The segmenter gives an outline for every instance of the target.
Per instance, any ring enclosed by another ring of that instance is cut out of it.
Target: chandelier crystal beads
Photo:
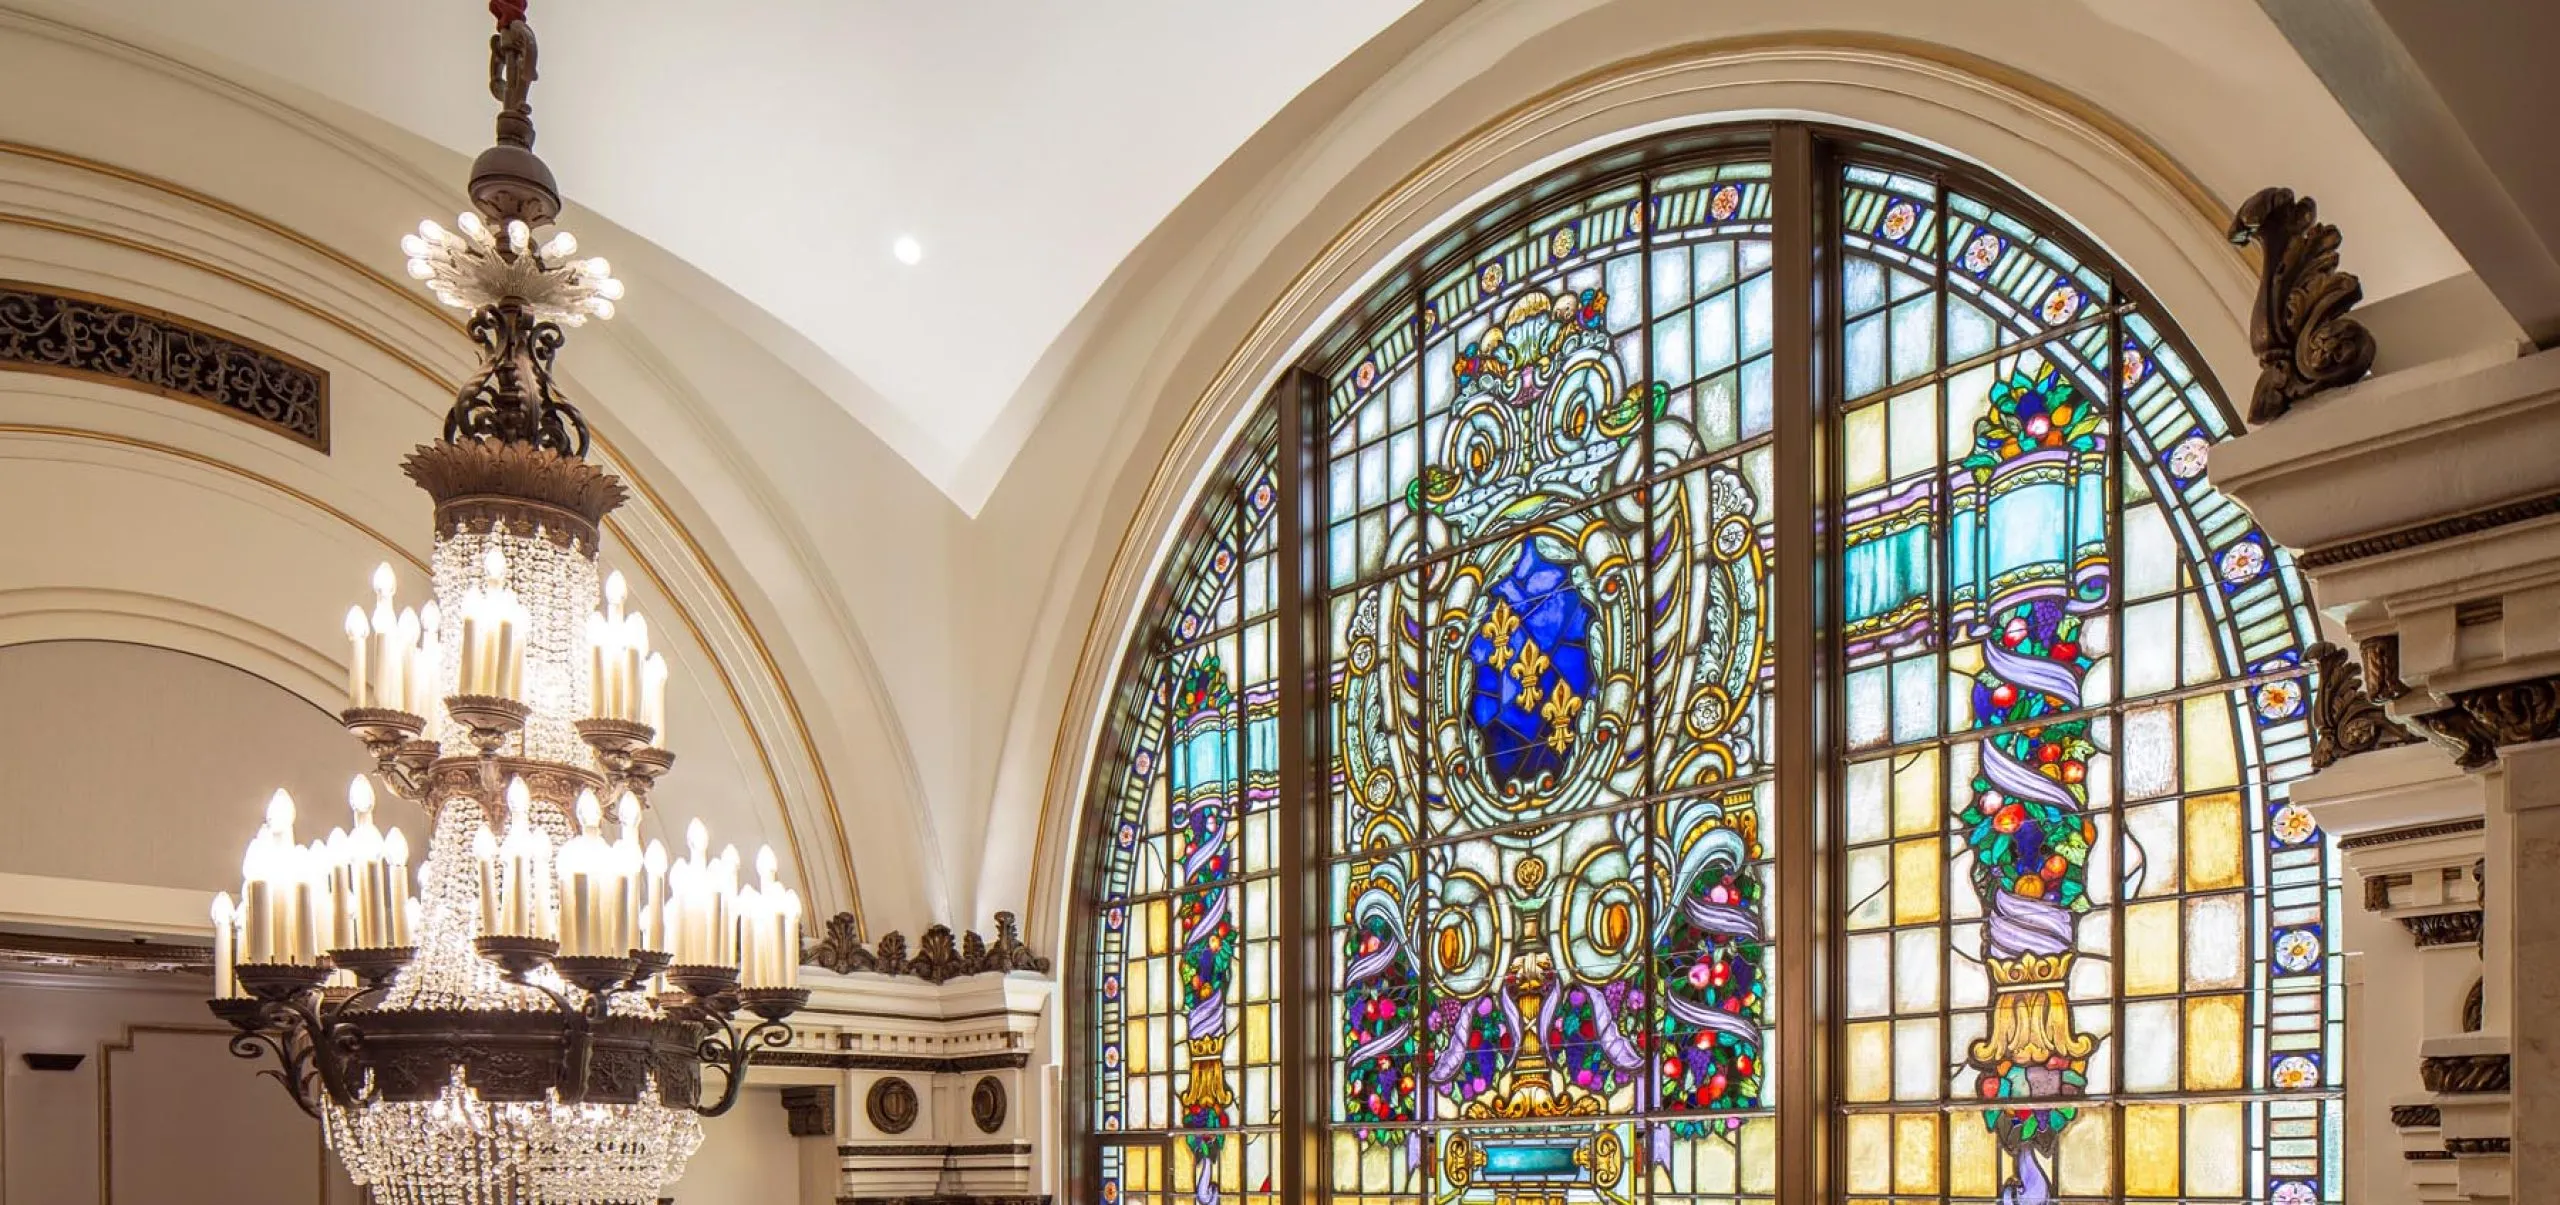
[[[279,790],[244,858],[242,896],[214,900],[216,1014],[235,1027],[234,1054],[264,1059],[358,1183],[384,1205],[608,1205],[656,1201],[700,1143],[700,1120],[735,1104],[753,1050],[789,1042],[787,1018],[808,999],[797,984],[801,903],[764,849],[741,886],[742,859],[693,822],[681,856],[639,836],[642,811],[674,756],[665,749],[665,669],[618,573],[601,579],[596,562],[603,518],[625,498],[621,482],[585,460],[586,424],[553,389],[552,364],[568,326],[610,317],[623,288],[602,259],[577,259],[575,238],[547,227],[560,208],[547,168],[530,151],[534,42],[520,3],[500,0],[490,86],[502,103],[498,143],[474,165],[474,206],[450,232],[430,221],[403,241],[411,274],[469,317],[481,369],[459,392],[439,441],[417,448],[403,468],[435,501],[432,602],[402,608],[389,566],[376,570],[372,603],[347,613],[350,667],[344,724],[376,761],[350,788],[351,827],[299,844],[294,803]],[[430,818],[414,895],[407,835],[376,822],[376,783]]]

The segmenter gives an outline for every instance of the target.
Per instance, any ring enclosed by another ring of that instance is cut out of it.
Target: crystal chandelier
[[[521,0],[496,0],[490,88],[502,104],[496,144],[475,161],[469,211],[451,232],[430,221],[402,241],[411,275],[468,318],[481,369],[460,391],[438,441],[416,448],[403,468],[434,500],[433,602],[401,609],[388,565],[375,572],[373,606],[348,613],[351,665],[344,722],[376,761],[350,788],[352,826],[299,845],[292,800],[278,791],[244,860],[241,899],[215,898],[216,1014],[235,1027],[234,1054],[265,1060],[354,1178],[385,1205],[523,1205],[654,1202],[700,1143],[700,1120],[735,1104],[753,1049],[789,1042],[787,1019],[808,997],[797,985],[800,903],[763,850],[745,887],[734,846],[714,855],[698,820],[680,858],[636,838],[640,811],[674,758],[665,749],[664,668],[618,574],[599,582],[596,557],[603,518],[625,499],[623,484],[585,459],[589,435],[577,411],[555,394],[551,369],[566,328],[611,316],[622,286],[566,232],[544,233],[561,208],[549,170],[531,151],[535,46]],[[407,837],[374,821],[375,781],[431,818],[414,898]],[[704,1067],[720,1072],[718,1092],[706,1091]]]

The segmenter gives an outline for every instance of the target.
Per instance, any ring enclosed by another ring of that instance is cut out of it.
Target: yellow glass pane
[[[2246,1019],[2246,997],[2237,994],[2191,998],[2186,1002],[2185,1087],[2192,1091],[2233,1090],[2243,1086]]]
[[[1999,1160],[1997,1140],[1990,1128],[1982,1124],[1979,1113],[1967,1112],[1950,1116],[1947,1170],[1948,1190],[1959,1198],[1991,1198],[1999,1189]]]
[[[1886,455],[1884,432],[1885,406],[1878,404],[1853,411],[1845,416],[1846,488],[1853,493],[1880,485],[1885,481]]]
[[[1124,1178],[1135,1188],[1151,1190],[1160,1187],[1159,1167],[1162,1155],[1161,1148],[1144,1147],[1140,1148],[1124,1148],[1127,1152]]]
[[[2124,991],[2129,995],[2151,995],[2178,991],[2182,981],[2180,950],[2181,912],[2177,900],[2133,904],[2124,909]]]
[[[2211,790],[2237,786],[2238,774],[2229,700],[2221,695],[2208,695],[2187,699],[2183,705],[2184,787],[2189,791]]]
[[[1877,1193],[1890,1191],[1892,1179],[1892,1147],[1891,1118],[1885,1114],[1863,1113],[1848,1116],[1846,1128],[1846,1187],[1852,1193]]]
[[[1741,1191],[1745,1193],[1766,1195],[1774,1192],[1776,1159],[1776,1123],[1773,1117],[1762,1116],[1747,1120],[1742,1127],[1738,1144],[1743,1171]]]
[[[1147,1017],[1134,1017],[1127,1020],[1126,1031],[1127,1040],[1124,1044],[1124,1062],[1129,1074],[1143,1074],[1151,1069],[1148,1054],[1148,1046],[1152,1019]]]
[[[1739,1190],[1737,1153],[1733,1145],[1720,1141],[1689,1143],[1685,1150],[1689,1159],[1692,1175],[1687,1186],[1698,1192],[1732,1193]],[[1655,1174],[1657,1187],[1668,1189],[1674,1182],[1665,1169],[1657,1168]]]
[[[1132,960],[1125,968],[1123,977],[1124,1009],[1127,1013],[1141,1013],[1152,1011],[1151,997],[1145,962]]]
[[[2103,1196],[2111,1194],[2113,1171],[2111,1113],[2103,1107],[2087,1108],[2062,1131],[2056,1169],[2058,1186],[2065,1196]]]
[[[1164,954],[1167,949],[1167,940],[1170,929],[1169,910],[1169,900],[1157,899],[1140,906],[1144,931],[1144,950],[1151,955]]]
[[[2241,799],[2235,791],[2192,797],[2185,801],[2185,849],[2186,889],[2194,892],[2241,887],[2244,874]]]
[[[2179,1192],[2182,1146],[2180,1128],[2181,1110],[2175,1105],[2128,1105],[2123,1109],[2126,1180],[2126,1194],[2135,1197],[2175,1197]]]
[[[1889,1023],[1876,1022],[1850,1025],[1846,1030],[1846,1049],[1844,1053],[1844,1096],[1850,1102],[1878,1102],[1889,1098],[1891,1086],[1891,1051]]]
[[[1893,914],[1896,925],[1935,922],[1941,913],[1941,876],[1945,855],[1938,839],[1925,838],[1901,842],[1894,847],[1893,868],[1894,888]]]
[[[1896,1116],[1894,1120],[1894,1190],[1903,1193],[1934,1193],[1938,1190],[1940,1155],[1938,1143],[1939,1115],[1935,1113]]]
[[[1245,1011],[1245,1057],[1248,1062],[1265,1063],[1272,1061],[1269,1016],[1272,1005],[1261,1004],[1247,1007]]]
[[[2243,1138],[2244,1106],[2237,1102],[2215,1102],[2191,1106],[2187,1120],[2186,1151],[2186,1191],[2195,1197],[2237,1197],[2243,1192],[2244,1174]]]
[[[1895,835],[1903,836],[1939,832],[1941,824],[1941,804],[1939,792],[1939,752],[1933,747],[1896,760],[1893,781]]]

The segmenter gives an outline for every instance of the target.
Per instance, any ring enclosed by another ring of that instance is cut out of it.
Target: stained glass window
[[[2305,591],[2288,558],[2202,480],[2206,448],[2230,432],[2225,408],[2141,290],[2069,228],[1976,173],[1849,157],[1792,178],[1730,139],[1712,148],[1644,147],[1564,170],[1454,224],[1383,279],[1311,353],[1294,427],[1281,390],[1204,494],[1134,649],[1098,779],[1082,1031],[1091,1062],[1082,1182],[1109,1204],[1308,1199],[1422,1205],[1726,1205],[1774,1199],[1789,1172],[1849,1202],[2338,1201],[2340,970],[2325,950],[2337,903],[2327,840],[2285,790],[2307,767]],[[1821,1050],[1831,1073],[1787,1081],[1842,1156],[1824,1169],[1780,1145],[1781,1067]],[[1777,944],[1782,885],[1829,904],[1818,952]],[[1779,262],[1785,223],[1821,211],[1836,242],[1804,263]],[[1806,780],[1780,774],[1774,745],[1788,714],[1814,735]],[[1306,586],[1284,587],[1281,511],[1301,498]],[[1281,867],[1300,867],[1322,934],[1283,922]],[[1823,999],[1824,1026],[1778,1027],[1782,991]],[[1780,613],[1783,580],[1821,583],[1814,615]],[[1310,629],[1305,670],[1278,664],[1281,623]],[[1778,690],[1780,667],[1825,667],[1807,698]],[[1780,516],[1813,511],[1813,540],[1782,547]],[[1280,712],[1281,681],[1309,682],[1304,718]],[[1303,725],[1304,765],[1282,764],[1281,724]],[[1305,964],[1285,990],[1281,945],[1305,939]],[[1780,497],[1780,479],[1825,482],[1812,496]],[[1291,1080],[1302,1046],[1328,1070]],[[1783,313],[1789,273],[1810,305]]]

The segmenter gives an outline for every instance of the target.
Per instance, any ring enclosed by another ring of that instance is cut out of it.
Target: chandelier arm
[[[233,1034],[227,1046],[235,1057],[253,1061],[272,1056],[278,1067],[259,1070],[257,1074],[274,1080],[285,1089],[298,1107],[316,1120],[321,1116],[309,1090],[310,1073],[296,1043],[292,1043],[293,1030],[262,1028]]]
[[[344,1108],[360,1108],[372,1103],[375,1097],[369,1085],[359,1090],[350,1079],[360,1069],[357,1064],[362,1043],[361,1029],[342,1019],[344,1008],[329,1008],[319,993],[313,991],[270,1006],[284,1013],[291,1026],[300,1030],[304,1057],[329,1098]]]
[[[705,1062],[723,1073],[725,1084],[717,1103],[709,1106],[695,1105],[695,1112],[705,1117],[716,1117],[729,1112],[740,1096],[753,1051],[757,1046],[782,1047],[792,1039],[792,1029],[786,1021],[779,1019],[763,1019],[740,1035],[729,1017],[718,1018],[721,1033],[704,1038],[698,1049],[698,1056]]]

